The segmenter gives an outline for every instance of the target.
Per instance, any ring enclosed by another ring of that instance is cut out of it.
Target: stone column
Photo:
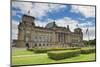
[[[52,39],[53,45],[55,45],[56,37],[56,35],[54,31],[53,34]]]
[[[29,45],[31,49],[32,47],[33,41],[32,37],[33,37],[32,33],[33,35],[33,31],[31,29],[30,31],[30,44]]]
[[[16,47],[25,47],[24,36],[24,30],[20,29],[19,28],[18,35],[18,41]]]

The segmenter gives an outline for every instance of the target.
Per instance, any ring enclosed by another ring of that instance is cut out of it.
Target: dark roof
[[[48,28],[52,28],[57,27],[56,23],[54,22],[56,21],[48,23],[45,27]]]
[[[81,30],[81,28],[74,28],[77,29]]]
[[[60,30],[69,31],[70,31],[68,24],[66,29],[66,27],[61,27],[56,25],[55,20],[54,22],[48,23],[46,26],[46,28],[51,28],[51,29],[55,28]]]
[[[35,17],[28,15],[24,14],[23,17],[29,17],[35,19]]]
[[[54,29],[43,27],[36,26],[34,27],[42,30],[52,30]]]

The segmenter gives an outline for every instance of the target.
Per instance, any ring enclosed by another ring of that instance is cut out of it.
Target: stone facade
[[[45,27],[43,27],[35,26],[35,18],[31,16],[27,15],[23,15],[22,18],[22,20],[18,26],[18,40],[17,47],[26,47],[26,44],[29,44],[29,47],[32,48],[37,48],[35,47],[39,48],[43,48],[58,47],[72,47],[76,46],[74,47],[79,47],[83,46],[82,39],[83,41],[83,34],[81,29],[79,28],[74,29],[74,32],[71,32],[68,25],[67,24],[67,28],[65,27],[61,27],[57,26],[55,22],[48,23]]]

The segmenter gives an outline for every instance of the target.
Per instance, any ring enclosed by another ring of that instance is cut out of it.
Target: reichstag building
[[[18,41],[16,46],[19,47],[26,47],[26,45],[29,45],[29,48],[43,48],[58,47],[82,47],[83,45],[83,41],[82,43],[83,39],[83,36],[82,29],[78,28],[74,29],[74,32],[71,32],[69,28],[69,25],[66,26],[68,27],[63,27],[57,26],[55,22],[51,22],[49,23],[44,27],[42,27],[36,26],[34,22],[35,22],[35,18],[31,16],[27,15],[23,15],[22,18],[22,19],[19,25],[18,26]]]

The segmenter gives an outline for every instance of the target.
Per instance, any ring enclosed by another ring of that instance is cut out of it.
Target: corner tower
[[[29,44],[29,48],[31,46],[32,38],[31,39],[32,33],[33,29],[34,31],[35,26],[34,22],[35,18],[31,16],[27,15],[23,15],[22,18],[22,19],[19,25],[18,26],[18,40],[17,47],[26,47],[26,44]]]
[[[76,28],[75,30],[74,28],[74,33],[78,35],[77,36],[76,38],[78,39],[78,46],[80,46],[80,47],[84,46],[83,41],[83,34],[82,29],[78,28]]]

